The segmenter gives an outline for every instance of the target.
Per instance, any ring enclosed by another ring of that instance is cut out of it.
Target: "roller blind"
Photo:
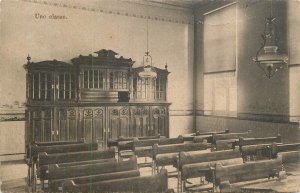
[[[212,72],[216,72],[234,70],[236,69],[236,4],[231,5],[204,15],[204,71],[205,73]]]
[[[289,47],[289,63],[292,64],[300,64],[300,43],[299,45],[300,38],[299,34],[300,28],[300,2],[298,1],[289,1],[288,4],[289,5],[288,10],[289,10],[288,19],[289,24],[288,27]]]

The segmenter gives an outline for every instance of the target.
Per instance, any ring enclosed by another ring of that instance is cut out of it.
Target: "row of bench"
[[[240,167],[247,172],[247,169],[251,171],[251,167],[262,167],[262,171],[256,171],[259,173],[269,173],[269,168],[264,165],[281,165],[276,170],[275,175],[269,175],[278,177],[282,169],[281,164],[292,160],[299,161],[299,144],[281,144],[274,141],[279,137],[271,138],[241,138],[240,135],[226,132],[221,134],[211,133],[206,135],[213,136],[223,135],[221,140],[228,140],[227,136],[239,137],[236,141],[242,140],[248,143],[235,150],[211,151],[212,143],[207,143],[209,138],[195,143],[190,140],[187,143],[184,136],[169,139],[161,136],[155,136],[148,139],[133,139],[120,140],[115,144],[118,148],[118,157],[115,157],[115,148],[99,151],[96,143],[70,142],[40,143],[32,144],[28,161],[31,173],[34,177],[33,184],[35,188],[37,178],[41,181],[43,189],[49,191],[81,192],[94,191],[110,191],[114,192],[118,191],[149,192],[163,192],[170,191],[168,188],[168,177],[178,177],[178,189],[182,191],[189,189],[186,185],[190,177],[202,177],[208,182],[212,182],[213,188],[218,187],[223,190],[226,190],[227,177],[222,177],[223,173],[225,176],[231,172],[223,172],[224,167],[231,166]],[[267,153],[269,160],[256,161],[251,164],[242,159],[241,147],[252,147],[254,153],[253,146],[258,146],[260,145],[266,145],[267,149],[272,150],[272,153]],[[140,176],[139,167],[144,165],[137,165],[137,157],[151,157],[153,160],[150,165],[153,169],[153,176]],[[177,171],[174,176],[169,174],[164,168],[170,165],[175,167]],[[130,160],[122,160],[127,157]],[[231,184],[235,180],[229,180]],[[48,182],[45,188],[44,182]],[[268,144],[259,144],[268,142]],[[284,153],[279,152],[289,151]],[[270,170],[275,171],[274,168]]]

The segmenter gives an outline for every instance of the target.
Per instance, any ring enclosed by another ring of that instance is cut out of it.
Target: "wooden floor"
[[[1,177],[2,181],[1,192],[5,193],[18,192],[20,193],[25,192],[31,192],[30,188],[28,187],[26,183],[27,167],[23,161],[19,160],[20,161],[9,161],[1,163]],[[247,186],[251,190],[247,192],[260,192],[265,188],[271,188],[278,192],[300,192],[300,164],[291,164],[284,167],[287,173],[287,179],[280,182],[278,181],[269,181],[261,182]],[[176,193],[177,189],[177,178],[169,178],[169,188],[173,188]],[[151,175],[151,168],[141,168],[140,170],[142,176]]]

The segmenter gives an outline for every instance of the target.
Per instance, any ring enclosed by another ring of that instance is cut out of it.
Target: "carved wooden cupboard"
[[[119,136],[133,137],[138,136],[149,136],[158,134],[168,136],[169,134],[169,107],[170,103],[167,102],[167,78],[169,73],[167,69],[152,68],[157,72],[157,78],[143,78],[139,77],[139,73],[144,67],[132,68],[134,61],[121,57],[116,57],[117,53],[110,50],[102,50],[95,52],[97,56],[92,55],[84,56],[80,56],[72,59],[71,63],[67,63],[55,60],[32,63],[29,56],[27,64],[24,66],[27,72],[26,77],[26,132],[25,141],[27,147],[30,142],[35,141],[43,142],[50,141],[61,141],[76,140],[97,141],[104,149],[108,139],[113,139]]]

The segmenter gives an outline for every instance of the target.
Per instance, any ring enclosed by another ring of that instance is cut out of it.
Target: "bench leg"
[[[28,170],[27,179],[27,185],[30,186],[31,180],[31,168],[32,167],[28,166]]]

